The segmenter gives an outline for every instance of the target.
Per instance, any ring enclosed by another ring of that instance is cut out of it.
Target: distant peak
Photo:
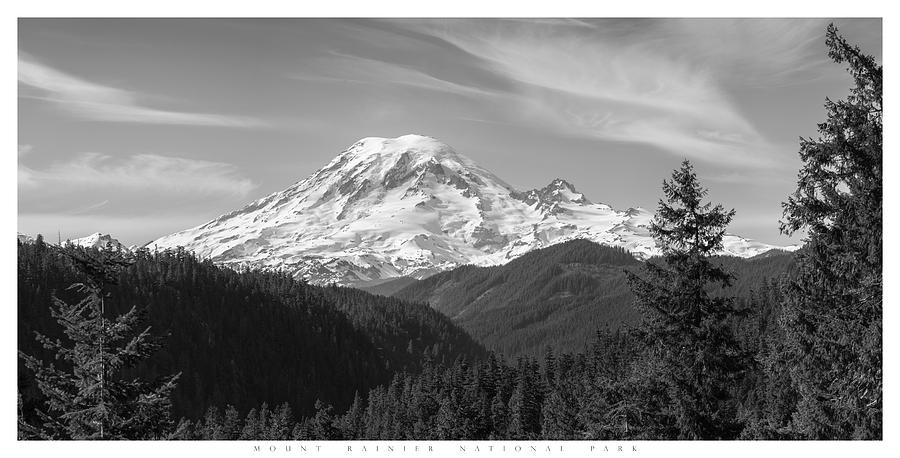
[[[545,200],[550,200],[560,202],[571,202],[585,204],[589,204],[590,203],[583,194],[576,190],[576,188],[572,184],[561,178],[556,178],[539,192]]]
[[[78,238],[72,239],[68,239],[65,241],[74,243],[77,242],[91,241],[98,240],[104,238],[104,235],[100,232],[96,232],[86,236]],[[107,235],[106,238],[111,238],[111,236]]]
[[[562,189],[564,188],[569,190],[573,192],[577,192],[572,184],[561,178],[556,178],[543,189],[548,190]]]
[[[562,203],[592,204],[582,193],[578,192],[572,184],[561,178],[556,178],[546,186],[540,189],[534,189],[521,194],[523,200],[530,205],[536,204],[549,208],[553,207],[553,204]]]
[[[127,250],[127,248],[109,234],[103,234],[100,232],[95,232],[93,234],[80,238],[66,240],[66,244],[68,244],[86,247],[105,248],[110,247],[117,250]]]

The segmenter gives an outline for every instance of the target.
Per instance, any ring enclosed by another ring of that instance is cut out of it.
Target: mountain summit
[[[642,259],[658,253],[647,229],[652,213],[642,209],[615,210],[604,204],[593,203],[566,181],[558,178],[544,188],[521,192],[433,137],[407,135],[392,139],[372,137],[359,140],[306,179],[205,224],[152,241],[148,247],[161,249],[179,246],[224,265],[282,269],[315,283],[357,284],[405,276],[420,278],[464,264],[489,265],[502,264],[529,251],[578,238],[623,247]],[[724,253],[744,257],[754,256],[775,247],[730,235],[725,237]]]

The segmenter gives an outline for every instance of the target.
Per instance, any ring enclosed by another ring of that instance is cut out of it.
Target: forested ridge
[[[134,263],[118,274],[118,283],[107,287],[106,312],[113,317],[136,305],[143,310],[154,334],[165,336],[165,345],[136,370],[143,377],[183,372],[172,398],[175,415],[196,418],[210,405],[229,403],[244,411],[263,402],[278,404],[288,401],[298,413],[311,413],[316,399],[344,407],[350,404],[354,393],[388,381],[396,370],[417,371],[425,356],[439,364],[449,364],[462,355],[476,360],[486,354],[482,347],[442,315],[426,307],[343,288],[326,288],[308,285],[282,274],[256,271],[238,272],[217,266],[181,251],[154,253],[144,250],[135,254]],[[41,242],[18,244],[18,350],[53,359],[34,339],[35,330],[54,338],[62,337],[49,312],[52,293],[69,302],[79,295],[66,287],[85,278],[66,257],[64,250],[86,251],[78,247],[61,248]],[[19,365],[19,386],[27,412],[39,398],[29,372]]]
[[[636,325],[641,315],[633,306],[634,297],[626,281],[626,271],[637,269],[643,264],[621,248],[605,246],[586,240],[579,239],[530,252],[504,265],[487,267],[464,266],[420,280],[396,292],[393,296],[412,302],[424,302],[447,315],[488,348],[508,357],[540,356],[548,345],[565,352],[580,352],[598,328],[618,329],[625,325]],[[793,263],[791,253],[781,252],[765,257],[746,259],[727,256],[714,257],[715,262],[735,276],[734,284],[720,293],[744,299],[762,284],[778,278],[790,269]]]

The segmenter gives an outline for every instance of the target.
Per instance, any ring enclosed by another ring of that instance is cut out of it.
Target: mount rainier
[[[557,178],[544,188],[520,192],[447,145],[427,136],[408,135],[397,138],[364,138],[304,180],[200,226],[166,236],[148,244],[151,249],[182,247],[219,264],[284,270],[314,283],[369,284],[401,276],[420,278],[464,264],[500,265],[529,251],[578,238],[623,248],[643,259],[659,253],[647,229],[653,213],[639,207],[618,211],[605,204],[592,202],[567,182]],[[752,241],[730,234],[725,236],[723,254],[750,257],[778,247]]]

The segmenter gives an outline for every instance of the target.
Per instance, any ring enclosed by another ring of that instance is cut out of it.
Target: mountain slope
[[[502,266],[485,267],[465,266],[424,279],[395,293],[395,297],[414,302],[424,302],[450,317],[486,346],[510,357],[525,354],[536,354],[551,344],[561,351],[581,349],[598,328],[608,326],[615,328],[623,324],[636,323],[639,317],[631,305],[632,296],[625,282],[624,269],[638,267],[641,263],[622,249],[603,246],[584,240],[574,240],[525,254]]]
[[[418,281],[396,292],[394,296],[407,301],[424,302],[450,317],[484,345],[509,357],[540,354],[548,344],[557,351],[580,351],[599,328],[615,329],[623,325],[637,325],[640,316],[633,306],[633,297],[625,279],[625,270],[638,270],[641,263],[622,249],[604,246],[585,240],[574,240],[528,253],[504,265],[487,267],[465,266]],[[763,283],[788,271],[793,263],[792,254],[783,254],[755,259],[745,259],[729,256],[720,257],[715,260],[736,276],[735,284],[724,293],[737,296],[741,302]]]
[[[652,213],[636,207],[619,212],[604,204],[591,202],[566,181],[557,179],[544,188],[520,192],[447,145],[427,136],[408,135],[397,138],[368,138],[358,141],[308,178],[210,222],[151,242],[148,247],[163,249],[181,246],[217,263],[235,266],[247,265],[283,270],[316,283],[366,284],[402,276],[421,278],[465,264],[494,265],[505,263],[532,250],[579,238],[624,248],[642,259],[658,253],[647,229]],[[750,257],[775,247],[730,235],[726,236],[724,253]]]

